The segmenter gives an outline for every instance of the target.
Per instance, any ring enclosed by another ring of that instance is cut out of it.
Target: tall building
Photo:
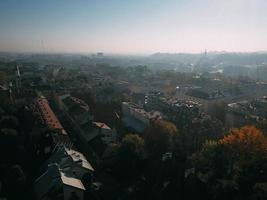
[[[17,64],[16,71],[16,87],[18,91],[18,93],[21,87],[21,75],[20,70],[18,65]]]
[[[102,52],[97,52],[96,56],[97,54],[97,57],[104,57],[104,53]]]

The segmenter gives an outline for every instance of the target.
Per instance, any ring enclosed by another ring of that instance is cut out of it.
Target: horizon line
[[[163,54],[202,54],[206,52],[207,54],[210,53],[245,53],[267,53],[267,50],[246,51],[236,51],[218,50],[214,50],[210,51],[206,50],[200,51],[179,51],[175,52],[169,51],[163,51],[149,52],[143,53],[145,52],[135,52],[137,53],[131,52],[113,52],[97,51],[91,52],[93,51],[87,51],[89,52],[83,51],[80,52],[76,51],[1,51],[0,49],[0,54],[39,54],[44,55],[63,54],[88,54],[93,55],[98,53],[100,52],[105,54],[103,55],[144,55]]]

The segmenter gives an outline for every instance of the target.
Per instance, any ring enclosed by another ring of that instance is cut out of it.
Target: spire
[[[16,76],[17,74],[16,83],[16,87],[18,92],[19,92],[21,85],[21,77],[19,76],[21,76],[19,67],[17,64]]]
[[[17,76],[20,77],[20,72],[18,64],[17,67]]]

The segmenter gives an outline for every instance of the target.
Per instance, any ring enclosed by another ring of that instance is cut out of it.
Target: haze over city
[[[17,0],[0,1],[0,52],[39,52],[44,53],[67,52],[94,52],[101,51],[111,53],[123,53],[148,54],[158,52],[202,52],[206,49],[210,51],[236,51],[240,52],[263,51],[267,50],[267,14],[267,0],[234,0],[230,1],[212,0],[129,0],[74,0],[47,0],[43,1],[29,0],[25,1]]]
[[[267,200],[267,13],[267,0],[0,0],[0,200]]]

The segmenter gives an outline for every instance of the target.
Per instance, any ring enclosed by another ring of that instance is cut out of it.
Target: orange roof
[[[42,96],[37,98],[37,104],[39,108],[40,113],[42,118],[50,129],[58,129],[62,130],[62,133],[65,134],[66,134],[66,131],[64,129],[56,116],[49,105],[49,104],[46,98]]]

